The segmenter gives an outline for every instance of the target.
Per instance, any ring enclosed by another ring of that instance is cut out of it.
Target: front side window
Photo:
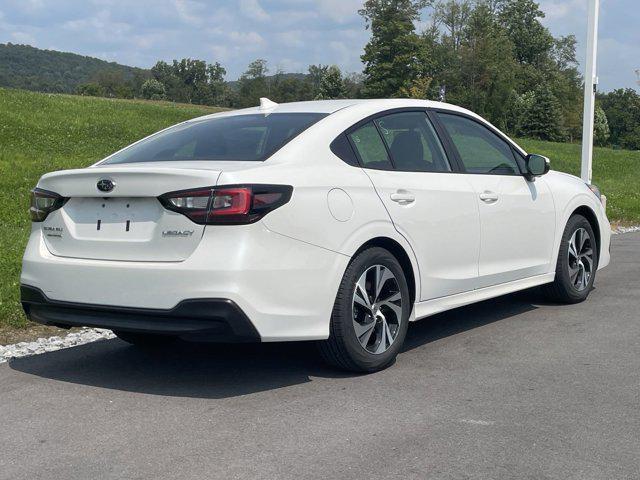
[[[468,173],[503,175],[520,175],[519,169],[510,146],[502,139],[487,128],[472,120],[458,115],[438,113],[438,117],[450,136],[459,154],[465,169]]]
[[[370,122],[348,134],[349,138],[357,152],[363,168],[386,170],[391,170],[393,167],[388,156],[386,148],[378,132],[376,126]]]
[[[198,120],[177,125],[150,137],[111,156],[102,164],[112,164],[165,161],[196,161],[200,160],[221,161],[261,161],[265,160],[292,139],[327,115],[320,113],[273,113],[267,115],[259,114],[238,115]]]
[[[439,139],[425,112],[402,112],[383,117],[375,121],[390,152],[396,169],[400,171],[431,172],[447,172],[451,171],[446,155]]]

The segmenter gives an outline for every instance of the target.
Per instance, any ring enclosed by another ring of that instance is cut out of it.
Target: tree
[[[365,65],[364,70],[365,78],[363,92],[365,96],[375,98],[398,96],[401,89],[410,87],[412,81],[418,76],[419,68],[417,60],[417,53],[419,49],[419,38],[415,31],[414,21],[419,18],[420,10],[429,3],[425,0],[366,0],[363,7],[359,12],[366,22],[366,28],[371,30],[371,38],[361,58]]]
[[[98,71],[92,78],[92,83],[96,83],[102,88],[103,96],[119,98],[132,98],[134,94],[133,88],[130,82],[125,78],[123,73],[121,70],[114,68],[109,68]]]
[[[562,113],[560,108],[560,104],[548,85],[540,85],[534,92],[534,101],[530,109],[523,120],[522,130],[524,134],[531,137],[549,141],[560,141],[564,140],[566,136],[563,127]]]
[[[319,88],[318,97],[320,99],[329,99],[346,98],[346,90],[340,69],[335,65],[327,68],[325,73],[321,80]]]
[[[157,80],[152,78],[144,82],[141,88],[141,91],[143,98],[155,100],[161,100],[165,98],[165,89],[164,85]]]
[[[594,126],[594,143],[599,146],[603,146],[607,145],[610,135],[610,131],[606,114],[600,105],[596,105],[595,109]]]
[[[599,95],[600,103],[607,117],[610,130],[610,143],[616,146],[629,149],[640,150],[640,96],[634,89],[618,89],[603,95]]]
[[[314,98],[318,96],[320,92],[320,88],[322,80],[326,74],[329,67],[328,65],[323,65],[320,64],[316,65],[310,65],[308,69],[309,80],[311,84],[313,91],[313,96]]]
[[[471,3],[467,0],[447,0],[449,1],[437,3],[433,14],[435,23],[443,26],[447,32],[443,37],[443,41],[447,43],[454,52],[458,50],[462,42],[464,31],[471,13]]]
[[[269,97],[269,86],[266,77],[268,71],[266,59],[258,59],[249,64],[248,68],[241,76],[239,82],[239,90],[238,107],[248,107],[258,105],[260,97]]]
[[[89,82],[78,85],[76,90],[76,94],[83,96],[94,96],[98,97],[100,96],[104,96],[105,93],[103,88],[98,84],[94,82]]]
[[[431,85],[433,79],[429,77],[419,77],[414,79],[412,83],[409,87],[402,87],[400,91],[400,96],[403,97],[417,99],[428,99]]]
[[[541,64],[548,55],[554,44],[554,40],[547,28],[542,25],[540,19],[546,16],[539,8],[539,4],[532,0],[512,0],[505,3],[500,11],[499,18],[515,48],[514,53],[519,63],[536,66]]]
[[[224,79],[227,71],[217,62],[210,65],[201,60],[185,58],[180,60],[173,60],[172,65],[162,61],[157,62],[151,70],[154,79],[163,85],[166,96],[169,100],[190,103],[216,105],[221,105],[226,97],[226,83]]]
[[[498,23],[487,5],[480,3],[471,13],[463,32],[461,45],[459,49],[460,61],[459,69],[464,87],[459,94],[464,104],[481,115],[485,116],[500,127],[505,128],[507,124],[508,107],[515,85],[515,76],[514,72],[517,66],[513,56],[513,45],[503,29]]]

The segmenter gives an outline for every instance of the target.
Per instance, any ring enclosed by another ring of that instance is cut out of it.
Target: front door
[[[439,113],[438,118],[450,137],[465,169],[468,181],[473,185],[480,213],[480,227],[479,288],[531,277],[549,272],[555,235],[555,208],[551,192],[542,177],[530,182],[522,175],[511,146],[491,130],[477,121],[459,115]]]

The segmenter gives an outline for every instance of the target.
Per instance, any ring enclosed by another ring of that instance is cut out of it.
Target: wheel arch
[[[587,219],[587,220],[591,226],[594,233],[597,247],[598,257],[600,257],[601,249],[601,235],[599,222],[596,214],[588,205],[582,205],[573,210],[573,211],[569,217],[569,219],[575,215],[580,215]]]
[[[411,298],[411,304],[415,303],[418,295],[417,289],[419,285],[415,270],[411,258],[404,247],[397,241],[388,237],[381,236],[373,238],[362,244],[356,251],[353,256],[354,257],[361,252],[368,248],[375,247],[383,248],[391,253],[399,262],[405,274],[409,289]]]

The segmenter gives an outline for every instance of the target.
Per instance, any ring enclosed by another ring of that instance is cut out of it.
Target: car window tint
[[[388,156],[385,146],[375,126],[371,123],[368,123],[363,126],[350,133],[349,137],[355,148],[361,160],[363,168],[380,169],[391,169],[393,168]]]
[[[502,139],[487,128],[472,120],[458,115],[438,113],[438,117],[450,136],[460,156],[466,170],[469,173],[504,175],[521,175],[510,146]]]
[[[265,160],[286,143],[326,115],[319,113],[273,113],[268,115],[260,114],[249,114],[218,117],[191,121],[177,125],[141,141],[109,157],[103,164],[112,164],[142,162],[202,160],[247,161],[260,161]]]
[[[396,169],[403,171],[438,172],[446,172],[451,171],[445,152],[425,112],[404,112],[389,115],[376,120],[375,121],[390,152]]]

